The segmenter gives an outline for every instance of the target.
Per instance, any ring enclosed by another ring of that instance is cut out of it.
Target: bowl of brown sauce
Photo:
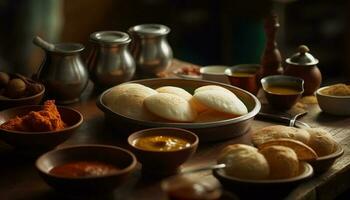
[[[231,84],[231,85],[236,86],[243,89],[248,91],[256,95],[259,89],[257,82],[257,74],[259,70],[262,67],[258,64],[241,64],[225,69],[225,73],[229,80]]]
[[[271,75],[273,76],[268,76],[262,79],[261,80],[262,87],[265,93],[266,98],[268,101],[270,106],[274,108],[285,110],[290,109],[294,105],[295,105],[297,101],[301,96],[304,91],[304,80],[296,77],[291,76],[279,75]]]
[[[187,130],[178,128],[169,128],[166,127],[162,128],[155,128],[147,129],[136,132],[132,134],[128,137],[128,143],[133,149],[138,159],[141,163],[143,172],[148,174],[165,175],[175,174],[179,169],[180,165],[189,159],[195,152],[197,148],[199,139],[195,134]]]
[[[136,157],[129,151],[115,146],[103,145],[76,145],[72,146],[53,150],[46,153],[39,157],[36,161],[36,168],[41,176],[47,184],[60,191],[71,194],[101,193],[113,191],[115,189],[124,182],[135,169],[137,162]]]

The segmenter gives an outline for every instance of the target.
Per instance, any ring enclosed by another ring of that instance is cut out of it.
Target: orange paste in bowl
[[[134,140],[133,143],[134,146],[145,150],[156,151],[174,151],[182,149],[190,146],[192,144],[186,140],[178,137],[172,136],[161,136],[157,135],[159,136],[146,136],[140,137]]]

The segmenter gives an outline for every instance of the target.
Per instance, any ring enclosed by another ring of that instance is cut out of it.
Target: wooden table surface
[[[333,116],[322,113],[317,105],[309,105],[307,109],[309,113],[301,119],[313,127],[321,127],[329,131],[343,147],[345,152],[327,172],[316,176],[300,184],[292,190],[284,195],[286,199],[331,199],[344,191],[350,187],[350,118]],[[35,158],[32,158],[21,155],[4,144],[0,143],[0,199],[67,199],[72,197],[57,192],[48,186],[39,176],[34,167]],[[96,95],[93,91],[91,82],[83,95],[81,102],[71,105],[70,106],[80,111],[84,117],[84,121],[82,125],[72,137],[57,147],[58,148],[75,144],[105,144],[116,145],[128,148],[125,136],[117,130],[110,129],[104,122],[104,117],[102,112],[96,107],[95,103]],[[151,180],[142,178],[138,169],[129,180],[112,194],[107,197],[110,199],[137,200],[150,199],[166,199],[166,195],[162,192],[159,184],[161,180]],[[195,166],[204,165],[215,162],[216,155],[225,145],[236,143],[243,143],[250,144],[250,131],[241,137],[234,138],[223,142],[201,143],[194,157],[183,165],[183,169],[187,169]],[[273,122],[265,122],[253,120],[251,131],[262,127],[274,124]],[[102,199],[99,197],[84,197],[84,199]],[[178,62],[174,65],[181,66],[186,64]],[[209,177],[211,172],[205,172]]]

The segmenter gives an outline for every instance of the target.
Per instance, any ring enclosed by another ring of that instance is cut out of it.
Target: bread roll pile
[[[185,122],[197,122],[199,123],[216,121],[228,119],[243,115],[248,113],[248,110],[244,103],[231,91],[222,87],[214,85],[210,85],[197,88],[193,95],[181,88],[172,86],[166,86],[155,89],[150,88],[140,84],[134,83],[127,83],[113,87],[103,98],[103,103],[113,111],[124,116],[139,120],[152,121]]]

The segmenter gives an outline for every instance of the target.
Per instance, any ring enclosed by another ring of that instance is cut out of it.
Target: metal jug
[[[33,43],[45,50],[45,58],[40,66],[35,78],[44,84],[49,98],[54,98],[58,104],[66,104],[75,102],[79,100],[81,94],[87,85],[88,81],[88,73],[80,56],[80,52],[84,50],[84,45],[77,43],[64,43],[52,44],[47,42],[43,40],[38,36],[33,39]]]
[[[166,26],[158,24],[143,24],[141,25],[137,25],[133,27],[129,28],[128,33],[129,32],[133,40],[131,47],[131,52],[135,60],[137,68],[137,74],[141,77],[153,77],[157,75],[157,73],[164,71],[171,63],[173,57],[173,53],[171,48],[166,39],[167,35],[171,30]]]
[[[135,63],[128,49],[128,45],[131,40],[127,33],[116,31],[102,31],[90,34],[90,41],[92,45],[92,48],[89,55],[87,59],[87,63],[91,78],[94,83],[98,86],[104,88],[113,86],[123,82],[129,81],[133,78],[135,71]]]

